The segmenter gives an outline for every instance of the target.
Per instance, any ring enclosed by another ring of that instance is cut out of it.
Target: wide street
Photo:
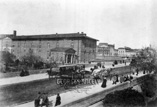
[[[48,78],[48,74],[47,73],[43,73],[41,74],[35,74],[23,77],[18,76],[18,77],[4,78],[0,79],[0,86],[5,85],[14,84],[18,83],[27,82],[38,80],[44,79]],[[112,68],[112,65],[111,64],[107,65],[109,64],[105,65],[105,68]],[[126,66],[123,64],[119,64],[117,65],[114,66],[117,67]],[[89,67],[85,68],[86,70],[90,71],[90,68],[92,67]],[[129,63],[126,64],[129,65]]]

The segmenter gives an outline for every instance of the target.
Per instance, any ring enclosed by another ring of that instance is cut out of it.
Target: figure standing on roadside
[[[120,75],[120,82],[121,84],[124,80],[123,74],[121,77]]]
[[[113,79],[113,83],[111,84],[116,84],[116,76],[114,74]]]
[[[106,87],[107,80],[105,76],[103,79],[103,81],[101,87],[104,88]]]
[[[42,103],[42,104],[40,105],[48,107],[49,103],[48,94],[46,93],[44,93],[43,96],[42,100],[43,98]]]
[[[61,104],[61,98],[58,92],[56,99],[56,103],[55,106],[57,106]]]
[[[34,103],[35,107],[37,107],[41,106],[40,101],[42,99],[42,95],[41,92],[38,92],[38,97],[36,98]]]
[[[114,64],[111,65],[114,67]]]
[[[136,76],[138,76],[139,70],[137,67],[136,72]]]
[[[118,75],[119,74],[114,75],[116,76],[116,82],[119,82]]]

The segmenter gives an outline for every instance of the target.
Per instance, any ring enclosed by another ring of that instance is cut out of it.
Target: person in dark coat
[[[35,107],[37,107],[41,106],[40,103],[41,98],[42,100],[42,96],[41,92],[38,92],[38,97],[36,98],[34,103]]]
[[[139,70],[137,67],[136,72],[136,76],[138,76]]]
[[[55,107],[56,106],[57,106],[61,104],[61,98],[58,92],[56,99]]]
[[[116,76],[116,82],[119,82],[118,75],[119,74],[114,75]]]
[[[104,88],[106,87],[107,80],[105,76],[103,79],[103,81],[101,87]]]
[[[122,76],[124,75],[120,76],[120,83],[124,82],[124,77]]]
[[[41,105],[44,106],[48,107],[49,103],[49,101],[47,93],[44,93],[42,100],[43,98],[42,102],[43,101]]]
[[[21,74],[20,72],[20,76],[25,76],[25,72],[22,68]]]

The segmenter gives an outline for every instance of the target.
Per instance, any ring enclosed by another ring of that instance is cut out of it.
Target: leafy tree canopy
[[[157,68],[156,65],[157,61],[156,63],[157,59],[157,57],[156,50],[152,48],[148,47],[146,48],[145,48],[139,51],[139,53],[137,53],[137,55],[133,57],[133,58],[130,64],[132,67],[137,67],[135,68],[139,67],[143,70],[153,71],[154,70]]]
[[[2,51],[1,54],[1,62],[6,65],[13,63],[16,58],[17,57],[13,54],[7,51]]]
[[[21,57],[21,62],[25,65],[30,66],[34,66],[32,65],[38,62],[42,62],[42,58],[41,57],[34,54],[33,52],[34,51],[30,49],[28,53],[25,55]]]

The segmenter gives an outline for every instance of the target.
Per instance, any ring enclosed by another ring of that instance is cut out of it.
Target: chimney
[[[16,30],[13,31],[13,36],[16,36]]]

